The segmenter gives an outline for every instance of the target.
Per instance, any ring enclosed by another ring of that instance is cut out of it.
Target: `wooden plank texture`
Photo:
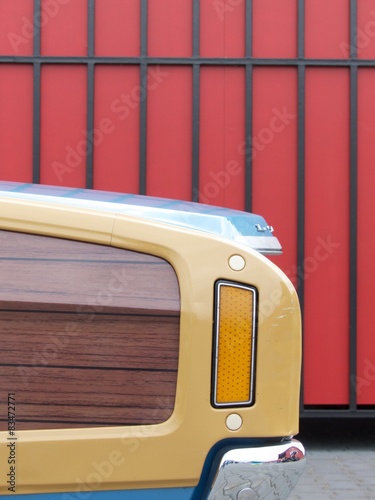
[[[0,377],[2,381],[0,391],[0,430],[7,429],[7,393],[15,393],[17,430],[114,425],[154,424],[165,421],[173,411],[176,387],[179,340],[179,292],[177,278],[171,266],[163,260],[152,256],[93,244],[1,231],[0,237]]]

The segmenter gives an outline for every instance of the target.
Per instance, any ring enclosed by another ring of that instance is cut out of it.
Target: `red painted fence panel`
[[[141,97],[140,72],[138,66],[116,66],[98,65],[95,71],[95,110],[94,127],[96,138],[94,148],[94,162],[93,166],[94,176],[94,188],[114,191],[118,190],[131,193],[138,193],[139,189],[139,125],[140,121],[139,110]]]
[[[362,0],[358,2],[358,6],[356,38],[356,42],[353,47],[357,52],[358,58],[363,59],[375,59],[375,0]],[[344,51],[346,48],[344,45]]]
[[[140,52],[140,0],[96,0],[95,5],[95,52],[96,56],[129,57],[139,56]]]
[[[245,206],[244,191],[245,169],[245,158],[243,150],[243,146],[245,139],[245,77],[243,68],[212,68],[206,67],[201,70],[201,89],[200,140],[200,162],[199,201],[215,205],[229,206],[243,210]]]
[[[3,0],[0,3],[0,54],[24,56],[31,56],[33,53],[34,23],[33,0]]]
[[[253,131],[251,153],[253,161],[253,211],[264,215],[277,229],[277,234],[283,245],[283,255],[271,259],[284,270],[296,286],[298,282],[297,259],[297,102],[297,71],[293,68],[255,68],[253,79],[254,92],[253,109]],[[273,84],[277,81],[278,85]]]
[[[341,0],[305,0],[305,56],[309,58],[339,58],[344,58],[348,57],[342,47],[349,44],[349,29],[350,25],[349,18],[349,1],[345,2]]]
[[[24,182],[30,182],[32,178],[32,169],[33,137],[32,133],[33,127],[32,113],[33,109],[33,95],[32,91],[33,73],[31,65],[27,65],[17,66],[5,64],[0,66],[0,159],[1,177],[5,180],[10,180]]]
[[[35,24],[41,26],[41,54],[47,56],[82,56],[87,55],[88,49],[87,39],[88,29],[88,19],[87,15],[88,9],[88,0],[60,1],[41,0],[41,11],[40,22]]]
[[[148,0],[148,56],[189,57],[192,55],[192,0],[162,0]]]
[[[303,272],[305,288],[305,302],[304,325],[305,384],[304,389],[305,403],[314,405],[329,404],[344,405],[349,403],[349,286],[348,278],[349,262],[349,74],[346,69],[316,68],[308,70],[306,84],[306,246]]]
[[[91,146],[87,141],[86,124],[87,104],[86,83],[86,67],[80,65],[76,66],[55,65],[42,67],[41,89],[42,94],[41,105],[41,151],[40,180],[42,184],[67,185],[77,187],[84,187],[86,176],[86,158]]]
[[[294,58],[297,54],[297,0],[285,0],[281,3],[280,0],[253,0],[253,57]]]
[[[164,66],[162,67],[151,66],[149,70],[150,81],[148,116],[147,139],[147,194],[187,200],[191,199],[191,166],[192,120],[192,76],[190,68]]]
[[[245,54],[245,0],[200,0],[200,55],[203,57],[243,57]]]
[[[375,272],[374,251],[375,245],[374,216],[375,210],[374,179],[375,151],[374,147],[375,127],[375,101],[374,97],[375,81],[375,72],[373,68],[369,69],[362,68],[359,72],[359,106],[358,113],[359,117],[358,140],[358,191],[360,195],[358,199],[358,292],[357,304],[358,324],[358,347],[357,358],[358,368],[356,378],[351,380],[357,387],[358,404],[374,404],[375,400],[375,336],[373,331],[372,312],[374,301],[374,280]]]

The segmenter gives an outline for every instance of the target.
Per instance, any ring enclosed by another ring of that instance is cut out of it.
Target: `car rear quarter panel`
[[[152,254],[166,259],[173,267],[179,279],[181,303],[180,346],[179,364],[175,407],[172,415],[166,422],[156,425],[141,425],[126,427],[21,431],[17,432],[17,493],[76,491],[78,482],[93,477],[97,465],[106,462],[112,464],[110,477],[102,477],[100,484],[92,487],[108,490],[194,486],[198,483],[207,454],[216,443],[229,438],[268,438],[292,435],[298,433],[298,411],[301,352],[299,303],[294,288],[284,274],[265,257],[243,245],[238,245],[219,237],[127,216],[40,202],[0,199],[0,228],[4,229],[93,242]],[[252,285],[258,289],[259,299],[256,350],[256,379],[255,405],[239,409],[214,409],[210,402],[212,366],[214,284],[217,279],[224,279]],[[225,419],[232,413],[240,414],[243,425],[236,431],[228,430]],[[246,263],[242,271],[234,271],[228,264],[232,255],[241,255]],[[1,431],[0,464],[7,464],[7,433]],[[7,494],[6,483],[1,479],[0,492]]]

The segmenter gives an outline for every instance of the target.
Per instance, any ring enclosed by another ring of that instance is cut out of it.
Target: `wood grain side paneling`
[[[2,381],[0,393],[0,429],[6,429],[6,410],[7,392],[16,393],[17,430],[112,425],[154,424],[165,421],[173,412],[177,375],[179,334],[179,290],[175,273],[168,263],[153,256],[92,244],[2,231],[0,241],[0,376]]]

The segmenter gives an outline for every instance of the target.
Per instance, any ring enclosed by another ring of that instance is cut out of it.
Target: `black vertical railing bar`
[[[89,58],[93,58],[95,54],[95,0],[88,0],[88,56]]]
[[[244,188],[245,192],[245,211],[252,212],[252,192],[253,186],[252,177],[253,169],[252,154],[253,112],[253,67],[251,62],[252,54],[253,19],[253,4],[252,0],[246,0],[245,23],[245,55],[247,62],[245,68],[245,149],[245,184]]]
[[[192,13],[192,35],[193,33],[192,42],[192,49],[193,59],[196,59],[200,57],[200,0],[193,0],[192,5],[193,12]]]
[[[33,66],[33,134],[32,183],[40,183],[40,161],[41,157],[40,153],[41,135],[41,65],[39,61],[41,53],[41,29],[34,21],[33,26],[34,31],[33,36],[33,59],[34,57]],[[41,0],[34,0],[34,20],[39,19],[41,10]]]
[[[357,9],[357,0],[350,0],[350,29],[349,34],[350,40],[349,59],[356,59],[358,55],[357,40],[357,16],[358,18]]]
[[[246,26],[245,33],[245,58],[251,58],[253,53],[253,47],[252,49],[253,41],[253,31],[252,27],[253,23],[253,0],[246,0],[245,9],[245,28]]]
[[[297,11],[297,55],[298,59],[304,59],[305,55],[305,0],[298,0]]]
[[[93,179],[94,179],[93,165],[94,149],[94,140],[93,136],[94,126],[94,81],[95,65],[93,62],[89,62],[87,66],[87,144],[86,167],[86,188],[93,189],[94,185]]]
[[[141,58],[147,57],[148,51],[148,0],[141,0],[140,5],[141,12],[140,13],[140,54]]]
[[[250,212],[252,211],[253,189],[253,147],[252,143],[253,125],[253,118],[252,114],[253,110],[253,67],[251,64],[247,64],[245,70],[245,149],[245,211]]]
[[[192,95],[192,163],[192,201],[199,202],[199,186],[200,188],[199,179],[200,155],[200,66],[197,64],[193,64],[193,76],[192,80],[193,84]]]
[[[41,53],[41,22],[36,22],[36,20],[41,19],[41,0],[34,0],[34,6],[33,29],[33,57],[36,58],[40,57]]]
[[[297,269],[303,269],[303,265],[305,254],[305,113],[305,81],[306,77],[305,54],[305,0],[298,0],[297,27],[297,57],[304,63],[298,65],[297,75],[298,83],[298,119],[297,142],[297,240]],[[298,271],[296,276],[297,284],[297,289],[300,302],[302,318],[304,309],[304,283],[300,276]],[[304,359],[302,355],[301,387],[300,398],[300,406],[301,412],[303,412],[304,404]]]
[[[93,189],[93,180],[94,176],[93,167],[94,143],[93,135],[94,125],[94,79],[95,65],[93,60],[89,60],[87,67],[87,144],[86,167],[86,188]],[[88,0],[88,55],[89,59],[93,58],[95,53],[95,0]]]
[[[305,246],[305,155],[305,125],[306,113],[305,106],[306,102],[305,97],[306,73],[306,66],[301,64],[298,68],[298,112],[297,151],[297,270],[304,270]],[[297,290],[300,303],[302,319],[302,341],[303,339],[303,323],[304,301],[304,280],[300,276],[301,272],[296,272]],[[300,398],[301,411],[303,410],[304,404],[304,356],[302,355],[301,389]]]
[[[353,65],[350,70],[350,175],[350,246],[349,250],[350,254],[349,287],[349,333],[350,337],[349,344],[350,349],[349,364],[349,369],[350,379],[349,383],[350,391],[350,408],[353,412],[357,407],[357,389],[356,385],[357,365],[357,172],[358,166],[357,162],[358,144],[358,132],[357,128],[358,124],[357,116],[358,108],[358,69],[356,65]]]
[[[357,207],[357,183],[358,161],[358,68],[356,64],[351,64],[350,69],[350,180],[350,217],[349,228],[350,234],[349,253],[350,257],[349,280],[349,346],[350,350],[349,361],[349,407],[352,412],[356,411],[357,407],[357,389],[356,385],[357,365],[357,224],[358,220]],[[351,61],[357,58],[357,0],[350,0],[350,57]]]
[[[139,156],[140,160],[139,173],[139,194],[146,194],[147,186],[147,97],[147,85],[145,83],[142,98],[140,102],[140,133]],[[141,58],[140,71],[140,81],[142,86],[142,82],[147,82],[148,67],[147,63],[148,45],[148,0],[141,0],[140,27],[140,54]]]
[[[200,150],[199,146],[200,138],[200,64],[193,64],[192,69],[193,73],[192,78],[192,150],[192,200],[198,202],[199,200],[199,184]],[[192,32],[193,36],[192,43],[192,49],[193,61],[199,60],[200,54],[200,0],[193,0],[193,21]]]
[[[41,137],[41,64],[38,62],[34,62],[33,67],[33,154],[32,152],[33,157],[32,162],[33,166],[32,173],[32,182],[37,184],[40,183],[40,167],[41,155],[40,151]]]

